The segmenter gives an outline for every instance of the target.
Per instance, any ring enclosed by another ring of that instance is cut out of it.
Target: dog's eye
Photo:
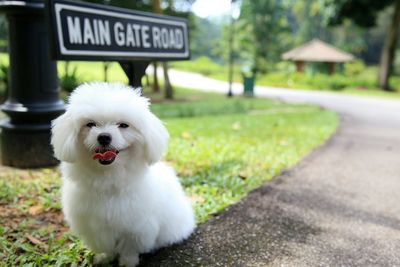
[[[93,122],[90,122],[85,125],[90,128],[91,128],[96,126],[97,125]]]
[[[128,124],[124,123],[119,123],[118,126],[120,128],[127,128],[130,126]]]

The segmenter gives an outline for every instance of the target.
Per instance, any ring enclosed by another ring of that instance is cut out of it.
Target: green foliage
[[[356,60],[345,64],[344,67],[344,73],[346,76],[350,76],[359,75],[364,72],[365,72],[366,68],[366,67],[363,61],[359,60]]]
[[[5,64],[3,60],[1,60],[0,67],[0,98],[2,102],[5,97],[8,89],[9,83],[9,67],[7,63]]]
[[[290,12],[293,18],[296,22],[297,30],[296,28],[296,33],[293,37],[294,41],[293,44],[297,46],[301,45],[317,37],[326,40],[328,39],[330,34],[329,30],[323,22],[325,19],[325,13],[322,6],[320,1],[306,0],[301,1],[293,1],[293,4],[289,6]]]
[[[208,19],[201,18],[191,14],[191,21],[194,26],[190,30],[190,42],[191,54],[192,58],[205,57],[210,58],[214,60],[221,60],[221,55],[217,48],[220,42],[222,33],[222,27],[221,22]]]
[[[60,81],[60,85],[62,89],[63,90],[69,93],[70,93],[82,82],[78,79],[77,74],[77,66],[73,66],[72,71],[70,72],[68,67],[66,67],[66,70],[63,76],[61,76]]]
[[[153,4],[154,0],[137,0],[133,1],[121,0],[83,0],[86,2],[109,5],[124,8],[143,11],[148,12],[154,12]],[[160,5],[163,13],[168,15],[186,17],[190,14],[188,11],[195,0],[160,0]]]
[[[388,6],[394,3],[396,0],[382,0],[378,1],[374,0],[343,0],[339,1],[331,0],[325,0],[325,5],[327,9],[331,10],[329,20],[330,25],[337,25],[343,23],[344,19],[350,19],[358,25],[362,27],[368,28],[372,27],[376,25],[376,20],[379,12]]]
[[[278,72],[287,73],[285,74],[294,73],[296,70],[296,68],[293,62],[285,61],[281,61],[275,65],[275,70]]]
[[[6,64],[0,63],[0,82],[3,83],[5,88],[8,88],[9,80],[9,68],[8,64]]]
[[[310,74],[302,73],[288,73],[274,72],[257,78],[257,84],[289,88],[328,90],[334,90],[332,91],[342,90],[348,87],[353,87],[374,88],[375,84],[374,79],[370,79],[366,80],[361,78],[353,77],[348,77],[340,74],[330,75],[319,73]]]
[[[319,38],[339,48],[352,53],[365,60],[369,65],[378,63],[385,33],[390,23],[391,10],[381,10],[376,12],[378,16],[376,28],[365,29],[348,19],[344,19],[340,25],[328,26],[328,22],[330,18],[337,15],[337,7],[344,3],[353,1],[339,1],[323,0],[319,1],[305,0],[303,1],[242,1],[240,18],[235,23],[235,35],[233,45],[235,62],[252,67],[256,66],[261,72],[268,72],[274,69],[274,65],[280,61],[281,54],[314,38]],[[229,36],[230,28],[228,18],[220,23],[222,30],[220,34],[219,41],[215,41],[215,23],[210,23],[203,19],[194,21],[196,25],[191,34],[198,37],[191,39],[197,43],[191,45],[196,48],[196,57],[200,55],[201,51],[216,61],[227,63],[229,50]],[[376,1],[371,7],[379,6],[388,1]],[[352,9],[365,6],[352,5]],[[213,34],[206,31],[207,26]],[[200,43],[203,48],[198,50]]]
[[[8,25],[7,21],[6,16],[2,15],[1,17],[0,15],[0,51],[3,52],[7,51],[8,29]]]
[[[241,9],[241,19],[251,30],[251,34],[253,38],[254,53],[253,56],[253,65],[257,71],[266,72],[269,62],[275,62],[279,59],[281,54],[288,46],[289,25],[285,13],[287,9],[287,1],[274,0],[272,1],[243,1]]]
[[[379,13],[387,7],[391,6],[394,7],[394,13],[391,17],[391,21],[384,31],[388,33],[384,39],[385,41],[381,49],[381,57],[378,83],[380,88],[386,91],[394,90],[390,86],[390,76],[392,75],[393,65],[397,40],[397,32],[399,31],[400,15],[400,2],[393,0],[384,0],[380,1],[368,0],[345,0],[339,1],[329,0],[325,0],[326,4],[332,12],[331,11],[329,21],[331,25],[336,25],[343,24],[345,19],[350,20],[361,27],[366,28],[371,28],[377,24]]]
[[[232,99],[213,94],[195,93],[185,90],[177,90],[177,98],[181,101],[161,103],[152,105],[152,110],[164,120],[171,135],[171,139],[165,159],[174,166],[188,195],[192,200],[198,222],[203,222],[213,214],[243,197],[250,191],[270,179],[284,168],[290,167],[313,148],[322,143],[334,130],[337,124],[337,116],[331,112],[307,105],[291,105],[272,100],[240,98]],[[63,221],[60,204],[60,173],[54,169],[42,169],[29,171],[4,169],[0,173],[0,209],[2,213],[0,228],[0,266],[93,266],[93,254],[74,236],[66,232],[67,228]]]

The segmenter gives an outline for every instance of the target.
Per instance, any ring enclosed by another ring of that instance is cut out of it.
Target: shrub
[[[0,66],[0,82],[2,86],[0,88],[0,98],[2,102],[4,98],[8,89],[9,83],[9,79],[8,81],[9,75],[9,68],[8,64],[5,64],[1,63]]]
[[[365,71],[366,67],[363,61],[361,60],[354,60],[354,61],[344,64],[344,74],[347,76],[352,76],[360,74]]]
[[[286,73],[294,73],[296,70],[295,64],[292,62],[286,61],[283,61],[279,62],[275,65],[276,71]]]
[[[6,88],[8,87],[9,67],[8,65],[1,63],[0,66],[0,82],[4,83]]]
[[[349,87],[358,88],[364,88],[366,89],[375,87],[375,81],[374,76],[359,75],[353,76],[346,76],[342,74],[338,73],[331,75],[326,74],[322,73],[293,73],[273,72],[268,74],[257,77],[258,84],[289,88],[319,89],[320,90],[342,90]]]
[[[62,89],[63,90],[69,93],[71,93],[79,84],[80,83],[76,73],[77,73],[77,67],[75,66],[73,67],[72,72],[69,72],[69,69],[67,65],[66,69],[66,73],[60,78],[60,85]]]
[[[332,75],[327,79],[328,83],[328,89],[335,90],[333,91],[343,90],[344,88],[348,86],[348,79],[342,75]]]

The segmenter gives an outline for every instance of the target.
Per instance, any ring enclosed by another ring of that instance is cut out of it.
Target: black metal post
[[[48,27],[45,20],[44,11],[44,2],[36,0],[30,1],[0,1],[0,11],[6,14],[9,25],[9,49],[10,67],[9,88],[6,102],[2,105],[1,110],[8,115],[9,119],[2,121],[0,125],[2,130],[1,137],[1,155],[3,165],[26,168],[52,166],[58,163],[53,156],[53,151],[50,144],[50,137],[51,121],[64,111],[64,104],[59,97],[59,91],[56,61],[50,60],[49,48]]]
[[[129,81],[129,85],[135,88],[139,87],[142,88],[142,78],[145,74],[145,72],[147,68],[150,63],[149,61],[121,61],[119,63],[122,68],[127,76]]]

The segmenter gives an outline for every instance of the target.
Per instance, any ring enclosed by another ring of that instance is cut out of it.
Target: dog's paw
[[[133,267],[137,266],[139,262],[139,258],[138,254],[133,254],[129,255],[121,255],[119,259],[119,266],[129,267]]]
[[[96,254],[94,258],[94,263],[95,265],[99,265],[107,263],[111,261],[111,259],[112,261],[114,257],[115,256],[104,253],[98,253],[100,254]]]

